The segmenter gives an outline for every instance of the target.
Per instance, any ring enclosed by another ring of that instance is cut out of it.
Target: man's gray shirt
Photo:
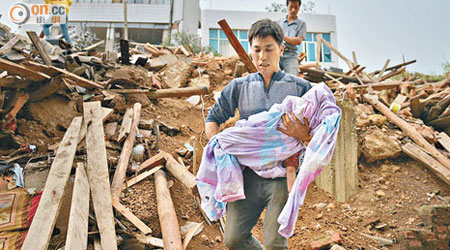
[[[289,23],[286,16],[284,19],[278,21],[278,23],[282,28],[284,32],[284,35],[290,37],[305,37],[306,33],[306,23],[302,20],[296,18],[293,22]],[[297,54],[297,46],[284,42],[285,48],[289,51],[295,51],[295,54]]]
[[[221,93],[217,103],[212,107],[205,122],[215,122],[219,125],[223,123],[235,114],[235,109],[238,107],[240,119],[246,119],[251,115],[264,111],[268,111],[273,104],[282,102],[287,95],[298,96],[303,96],[311,87],[309,82],[301,78],[278,71],[273,76],[269,84],[269,88],[266,90],[262,76],[259,72],[250,74],[248,76],[232,80]]]

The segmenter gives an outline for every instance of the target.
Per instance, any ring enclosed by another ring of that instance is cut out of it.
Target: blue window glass
[[[330,42],[331,42],[330,35],[329,33],[326,33],[322,34],[322,37],[325,41]]]
[[[303,51],[303,43],[298,46],[297,54],[298,54]]]
[[[220,30],[220,38],[223,39],[227,39],[227,37],[223,30]]]
[[[316,61],[315,48],[315,44],[313,43],[308,43],[307,49],[308,51],[307,56],[308,61]]]
[[[209,42],[209,44],[217,53],[219,50],[218,40],[216,39],[210,39]]]
[[[243,47],[248,54],[248,51],[249,43],[246,41],[242,41],[240,42]]]
[[[328,47],[323,44],[322,45],[323,53],[324,55],[323,62],[331,62],[331,51]]]
[[[312,35],[313,37],[313,41],[317,41],[317,36],[318,34],[317,33],[313,33]]]
[[[312,41],[312,33],[306,33],[305,41]]]
[[[216,38],[217,40],[218,34],[218,30],[216,29],[210,29],[209,32],[209,37],[212,38]]]
[[[237,30],[233,30],[234,35],[237,37],[239,37],[238,31]]]
[[[239,39],[244,39],[244,40],[248,39],[248,31],[244,30],[241,30],[239,35]]]

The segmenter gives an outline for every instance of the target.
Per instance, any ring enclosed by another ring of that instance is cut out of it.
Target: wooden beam
[[[218,23],[226,35],[228,39],[228,40],[235,50],[243,63],[244,63],[250,73],[254,73],[257,72],[257,69],[248,55],[234,34],[232,30],[224,18],[218,22]]]
[[[388,66],[390,62],[390,59],[388,59],[382,69],[379,73],[378,77],[377,78],[377,82],[380,82],[382,79],[383,75],[386,70],[386,69]]]
[[[78,86],[84,87],[89,89],[98,88],[103,89],[103,86],[97,83],[79,76],[67,71],[63,69],[59,69],[59,68],[52,66],[48,66],[55,71],[57,71],[62,74],[67,78],[76,82]]]
[[[152,232],[151,228],[150,228],[138,218],[130,211],[118,201],[114,199],[113,199],[112,203],[115,209],[120,213],[127,219],[138,229],[143,233],[147,235],[147,234],[151,234]]]
[[[185,97],[189,97],[195,95],[205,95],[209,93],[209,90],[207,86],[199,86],[197,87],[174,88],[166,89],[155,90],[141,89],[111,89],[108,91],[116,93],[125,95],[130,94],[145,94],[148,98],[153,99],[164,98]]]
[[[11,118],[15,118],[17,114],[22,108],[29,99],[29,95],[28,93],[24,93],[19,96],[18,96],[16,101],[13,107],[7,115],[6,118],[10,119]]]
[[[87,170],[92,196],[93,205],[98,227],[99,229],[102,248],[105,249],[117,250],[117,244],[112,206],[111,194],[110,192],[108,166],[106,152],[102,118],[102,112],[100,102],[96,101],[97,102],[87,102],[83,103],[84,117],[84,125],[86,128]]]
[[[195,177],[195,176],[184,167],[179,164],[173,157],[173,156],[167,153],[166,154],[166,166],[165,164],[166,169],[182,183],[187,187],[191,189],[195,187],[196,186]]]
[[[154,168],[139,175],[127,181],[126,182],[123,188],[128,188],[143,180],[147,178],[162,168],[162,166],[158,166]]]
[[[77,142],[81,125],[82,119],[81,117],[75,117],[64,136],[62,142],[61,147],[59,148],[51,167],[38,208],[21,249],[26,250],[47,249],[59,211],[67,182],[69,178],[76,150]]]
[[[121,126],[119,130],[118,142],[122,142],[130,132],[133,119],[133,110],[132,108],[128,108],[125,113],[123,118]]]
[[[384,115],[393,123],[399,127],[406,134],[414,141],[420,146],[424,148],[427,152],[437,160],[444,166],[450,170],[450,160],[439,152],[435,147],[426,141],[420,133],[411,125],[407,122],[400,118],[382,103],[372,96],[366,93],[363,97],[368,102],[378,110]]]
[[[14,75],[18,75],[25,78],[29,79],[33,81],[49,80],[50,78],[49,76],[43,73],[29,69],[28,68],[18,64],[8,61],[9,60],[0,59],[0,69],[2,70],[6,70],[9,74]]]
[[[357,60],[356,53],[355,51],[352,51],[353,60],[353,64],[357,65],[358,64]]]
[[[179,250],[183,250],[180,229],[175,209],[170,193],[167,183],[165,171],[160,170],[155,173],[155,184],[157,200],[157,207],[163,241],[164,249]]]
[[[413,61],[410,61],[400,64],[392,66],[393,67],[386,68],[387,71],[393,70],[403,67],[401,66],[406,66],[408,65],[416,62],[416,60],[411,60]],[[375,75],[381,72],[379,71],[381,70],[376,70],[378,71],[375,71],[369,74],[371,75]]]
[[[437,176],[445,182],[450,185],[450,170],[446,168],[440,163],[432,157],[430,156],[418,146],[414,143],[408,143],[404,145],[402,145],[402,151],[414,159],[421,162],[430,170]]]
[[[3,55],[11,50],[20,40],[19,36],[16,35],[11,39],[4,45],[0,48],[0,55]]]
[[[321,41],[323,43],[329,48],[337,55],[346,62],[349,68],[350,69],[354,67],[353,62],[347,58],[342,54],[335,48],[329,43],[325,40],[321,38],[319,38]]]
[[[442,132],[440,132],[438,136],[438,141],[449,153],[450,151],[450,138],[446,133]]]
[[[122,190],[123,184],[125,180],[130,158],[136,135],[136,130],[138,126],[140,118],[141,110],[141,103],[135,103],[133,109],[133,120],[130,132],[128,136],[123,145],[123,148],[116,168],[111,186],[111,190],[112,196],[115,200],[119,200],[120,194]]]
[[[31,40],[33,44],[37,49],[45,64],[49,66],[52,65],[52,62],[47,52],[44,48],[39,38],[35,32],[33,31],[27,31],[27,34]]]
[[[66,242],[64,249],[71,250],[83,250],[87,248],[88,238],[88,231],[89,209],[89,199],[90,195],[89,190],[89,184],[87,175],[85,167],[83,163],[78,163],[77,165],[75,178],[72,199],[69,220]]]
[[[155,166],[163,165],[166,161],[166,153],[162,151],[158,153],[158,154],[143,162],[140,166],[136,171],[137,173],[142,172],[150,168],[157,167]],[[142,131],[141,129],[140,131]]]
[[[83,49],[83,51],[87,51],[92,50],[98,47],[99,46],[103,45],[105,42],[105,40],[102,40],[98,42]]]
[[[404,66],[398,69],[394,70],[393,70],[381,77],[381,81],[384,81],[394,76],[402,73],[406,71],[406,67]]]

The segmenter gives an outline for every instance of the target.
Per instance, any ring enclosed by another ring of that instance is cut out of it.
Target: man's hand
[[[300,120],[292,113],[291,114],[294,119],[295,120],[291,120],[287,114],[282,116],[282,121],[286,129],[279,127],[278,126],[278,130],[285,134],[293,137],[300,141],[304,142],[308,142],[310,141],[312,137],[309,133],[310,131],[309,122],[305,117],[303,125]]]

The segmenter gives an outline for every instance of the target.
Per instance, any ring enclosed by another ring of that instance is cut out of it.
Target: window
[[[316,57],[317,36],[319,33],[306,33],[305,38],[301,45],[300,45],[298,49],[298,53],[302,52],[306,53],[306,61],[309,62],[314,62],[317,60]],[[321,44],[321,62],[330,62],[332,61],[331,56],[331,50],[326,46],[322,43]],[[331,41],[330,33],[320,33],[321,34],[323,39],[328,42],[330,43]]]
[[[233,48],[227,38],[225,33],[220,29],[210,29],[209,32],[209,45],[217,52],[225,56],[230,56],[235,54],[235,52]],[[247,53],[249,52],[250,46],[249,48],[248,35],[248,31],[246,30],[233,30],[233,32]]]

